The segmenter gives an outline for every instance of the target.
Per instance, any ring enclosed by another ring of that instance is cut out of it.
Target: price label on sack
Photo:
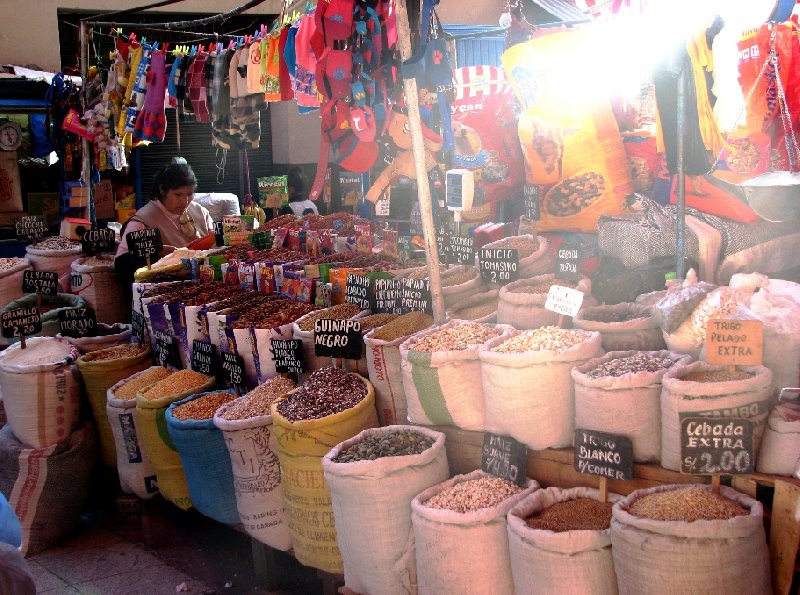
[[[584,298],[583,292],[563,286],[553,285],[549,289],[544,308],[561,315],[570,316],[575,316],[579,311]]]
[[[480,271],[483,278],[487,283],[492,283],[504,285],[519,279],[519,263],[518,250],[514,249],[494,248],[482,248],[480,251]]]
[[[222,352],[222,367],[225,377],[225,381],[233,387],[243,387],[245,375],[244,360],[240,355],[228,352]]]
[[[212,343],[195,339],[192,344],[191,369],[201,374],[212,375],[216,373],[218,364],[216,347]]]
[[[95,310],[91,308],[65,308],[58,311],[59,329],[62,336],[77,338],[84,337],[92,337],[97,335],[97,323]]]
[[[22,293],[36,293],[42,295],[47,295],[54,296],[58,294],[58,275],[56,272],[27,270],[23,272]]]
[[[436,225],[436,236],[439,259],[440,264],[448,264],[450,261],[450,250],[451,232],[449,224],[446,222],[442,222]]]
[[[524,184],[523,192],[524,215],[527,220],[539,220],[541,212],[541,187],[537,185]]]
[[[91,229],[84,232],[81,237],[81,242],[82,250],[87,253],[106,252],[113,252],[116,247],[115,234],[113,230],[109,229]]]
[[[323,318],[315,320],[314,333],[314,348],[316,357],[324,357],[350,359],[361,359],[363,342],[361,334],[361,323],[356,320],[340,320]]]
[[[433,303],[429,279],[414,279],[406,278],[402,280],[401,306],[404,312],[414,311],[432,313],[433,309]]]
[[[403,279],[374,279],[372,289],[373,302],[370,309],[375,313],[388,313],[398,315],[406,313],[402,306],[403,288]]]
[[[560,279],[576,281],[581,279],[582,275],[580,267],[581,262],[580,255],[580,247],[576,245],[562,245],[557,250],[556,274],[556,278]]]
[[[449,249],[449,263],[457,265],[468,265],[473,266],[475,262],[475,252],[474,237],[470,236],[466,237],[458,236],[450,236]]]
[[[180,367],[178,360],[177,347],[172,336],[160,331],[156,332],[156,338],[154,358],[157,364],[163,367]]]
[[[25,216],[18,218],[15,222],[15,231],[17,238],[21,240],[36,241],[48,235],[49,231],[47,220],[43,215],[35,215],[33,216]]]
[[[150,258],[157,257],[163,249],[163,245],[160,230],[156,228],[149,228],[147,229],[132,231],[125,235],[129,252],[134,256],[140,258]]]
[[[486,432],[484,436],[481,465],[482,470],[493,475],[509,480],[521,486],[525,484],[527,473],[527,449],[525,445],[510,437]]]
[[[142,313],[135,310],[132,312],[131,327],[131,332],[134,342],[145,343],[146,333],[145,319]]]
[[[580,473],[595,475],[609,479],[618,480],[633,480],[633,452],[631,440],[625,436],[585,429],[576,428],[574,439],[574,469]]]
[[[272,357],[275,364],[276,372],[281,373],[291,373],[301,374],[304,370],[302,343],[300,340],[291,340],[271,339]]]
[[[42,331],[41,315],[39,308],[33,307],[29,308],[21,308],[3,311],[0,315],[0,325],[3,337],[8,338],[20,337],[33,335]]]
[[[763,322],[755,320],[740,320],[712,319],[707,322],[706,335],[706,360],[709,364],[734,366],[741,365],[757,366],[762,364],[763,356]]]
[[[681,421],[681,473],[704,475],[716,475],[749,474],[754,472],[753,421],[746,419],[725,419],[701,417],[683,417]]]
[[[366,275],[354,273],[347,273],[346,277],[345,296],[345,302],[353,304],[357,306],[362,310],[370,309],[371,303],[370,297],[371,281]]]

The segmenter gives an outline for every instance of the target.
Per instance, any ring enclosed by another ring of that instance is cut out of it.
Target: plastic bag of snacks
[[[584,293],[582,308],[594,306],[598,303],[591,296],[591,281],[587,278],[583,278],[576,284],[571,281],[556,279],[554,274],[547,274],[527,279],[523,279],[507,284],[500,289],[497,313],[497,321],[502,324],[509,324],[518,329],[530,329],[557,324],[559,320],[559,315],[544,308],[550,286],[557,285],[575,289]]]
[[[666,347],[661,330],[650,308],[632,303],[622,303],[614,305],[605,305],[583,308],[573,319],[573,328],[600,332],[601,336],[603,349],[607,351],[657,351]]]
[[[449,474],[443,434],[421,427],[394,425],[386,427],[366,430],[334,447],[322,461],[325,479],[329,487],[339,543],[344,565],[345,585],[357,593],[405,594],[416,592],[416,568],[410,503],[418,493],[447,479]]]

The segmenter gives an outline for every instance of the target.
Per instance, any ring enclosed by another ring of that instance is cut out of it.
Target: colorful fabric
[[[124,96],[121,107],[121,113],[117,125],[117,131],[120,136],[125,136],[125,125],[129,108],[131,104],[131,100],[135,84],[136,74],[138,70],[138,66],[141,60],[143,48],[140,46],[134,48],[129,54],[130,58],[129,68],[127,72],[127,82]]]
[[[279,74],[280,96],[282,101],[289,101],[294,99],[294,92],[292,86],[290,73],[284,57],[290,31],[290,27],[285,27],[281,32],[279,40],[278,49],[276,57],[279,63]]]
[[[205,123],[210,122],[210,115],[207,105],[205,74],[205,65],[208,55],[206,52],[198,52],[187,74],[187,94],[192,106],[195,117],[198,122]]]
[[[270,34],[267,39],[267,51],[265,73],[265,99],[269,102],[281,100],[280,85],[280,50],[279,52],[280,36]]]
[[[151,62],[148,74],[148,79],[146,95],[142,109],[138,114],[133,132],[133,138],[138,141],[163,142],[166,130],[166,122],[164,100],[167,83],[166,64],[165,65],[166,56],[164,51],[154,51],[151,55]]]
[[[249,46],[247,56],[247,85],[248,93],[252,94],[264,92],[265,84],[264,76],[262,73],[262,45],[260,41],[256,41]]]

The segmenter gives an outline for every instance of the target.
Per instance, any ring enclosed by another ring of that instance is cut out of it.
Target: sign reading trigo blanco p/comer
[[[633,453],[631,440],[625,436],[578,428],[575,430],[574,445],[574,469],[581,473],[596,475],[616,480],[633,480]]]
[[[710,319],[707,324],[706,362],[716,365],[761,365],[763,357],[763,322],[755,320],[738,320]]]

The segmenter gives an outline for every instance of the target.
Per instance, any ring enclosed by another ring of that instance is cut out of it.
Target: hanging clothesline
[[[222,22],[230,18],[257,6],[265,2],[267,0],[250,0],[250,1],[227,12],[198,19],[181,21],[154,23],[149,24],[149,26],[158,27],[162,27],[167,30],[182,29]],[[141,27],[142,23],[121,23],[113,21],[81,21],[92,27],[113,27],[132,28]]]

